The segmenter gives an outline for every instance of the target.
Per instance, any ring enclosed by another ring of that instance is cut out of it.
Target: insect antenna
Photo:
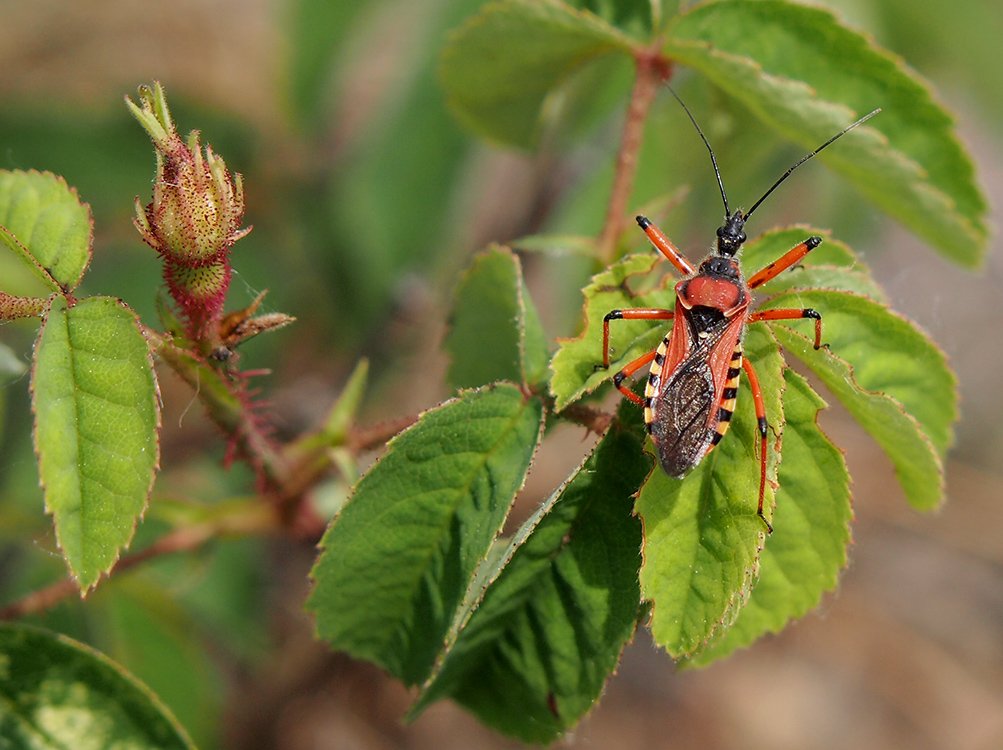
[[[846,127],[823,143],[813,151],[805,155],[790,167],[753,205],[745,214],[743,221],[748,219],[758,206],[762,204],[768,196],[800,166],[854,128],[864,123],[881,112],[881,108],[877,108]]]
[[[682,99],[671,86],[665,84],[666,87],[677,101],[682,107],[708,150],[718,184],[724,207],[725,213],[725,217],[729,218],[731,214],[725,189],[719,168],[712,148],[692,113]]]

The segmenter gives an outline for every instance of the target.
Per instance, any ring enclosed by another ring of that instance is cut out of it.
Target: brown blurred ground
[[[949,502],[938,515],[920,516],[907,509],[885,458],[835,409],[822,422],[838,444],[846,447],[854,482],[856,515],[851,561],[838,591],[800,623],[721,664],[700,672],[680,673],[640,635],[597,708],[563,744],[568,747],[633,749],[702,747],[707,750],[813,748],[989,750],[1003,747],[1003,438],[1000,426],[1000,327],[1003,323],[1003,263],[997,242],[983,275],[974,276],[949,266],[900,229],[890,229],[880,240],[890,249],[872,263],[897,307],[917,320],[945,347],[959,375],[963,399],[959,443],[948,468]],[[66,97],[84,107],[118,101],[139,82],[159,77],[192,97],[240,112],[265,133],[281,127],[275,107],[279,43],[275,27],[282,9],[268,0],[206,0],[13,3],[0,3],[0,96]],[[487,731],[454,705],[438,704],[413,726],[402,726],[408,693],[376,670],[329,653],[311,640],[311,625],[299,611],[310,557],[305,552],[288,562],[274,616],[280,647],[259,673],[240,679],[230,699],[228,747],[297,750],[505,748],[518,746]],[[998,135],[963,117],[961,131],[977,155],[983,184],[993,196],[1003,187],[1003,155]],[[428,381],[411,390],[409,408],[428,407],[442,385]],[[419,331],[429,341],[428,359],[438,350],[435,328]],[[553,485],[552,477],[538,477],[526,495]],[[580,436],[566,434],[571,456]]]

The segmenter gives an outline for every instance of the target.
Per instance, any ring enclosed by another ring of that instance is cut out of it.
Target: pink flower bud
[[[127,100],[131,110],[150,135],[157,150],[157,165],[152,202],[143,208],[137,203],[136,227],[148,245],[179,264],[193,266],[218,260],[248,229],[239,229],[245,207],[240,174],[231,176],[222,160],[207,146],[203,155],[198,132],[193,130],[186,143],[180,137],[170,117],[161,87],[156,83],[153,90],[143,86],[140,91],[141,108]]]
[[[157,160],[152,202],[144,207],[137,197],[134,224],[145,242],[165,258],[164,276],[172,296],[187,320],[190,336],[201,340],[215,335],[214,326],[219,322],[230,277],[229,251],[234,243],[249,232],[250,228],[239,228],[245,211],[241,175],[229,173],[223,160],[207,145],[203,151],[197,131],[192,131],[186,142],[181,139],[171,118],[162,87],[156,82],[153,87],[140,87],[140,107],[127,98],[127,105],[154,142]]]
[[[231,278],[231,265],[226,261],[196,267],[184,266],[167,259],[164,268],[164,277],[171,295],[174,299],[188,324],[188,335],[195,340],[205,340],[213,337],[222,315],[225,297]]]

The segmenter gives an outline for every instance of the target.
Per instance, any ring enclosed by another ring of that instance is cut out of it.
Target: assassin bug
[[[763,512],[767,465],[767,420],[762,392],[754,367],[743,355],[742,340],[746,324],[764,321],[807,319],[814,320],[814,349],[822,347],[822,317],[812,308],[787,308],[752,312],[752,291],[800,261],[823,240],[817,236],[808,237],[746,280],[736,257],[746,239],[744,224],[765,199],[800,166],[839,138],[880,112],[878,108],[851,124],[791,166],[747,211],[731,211],[714,152],[691,112],[671,88],[709,152],[724,206],[724,223],[717,230],[716,248],[695,269],[663,232],[643,215],[635,219],[652,244],[684,277],[675,285],[676,300],[674,309],[643,308],[612,310],[603,319],[603,368],[610,366],[609,325],[612,320],[672,320],[672,328],[656,350],[635,358],[613,376],[613,383],[622,394],[643,408],[645,423],[666,474],[680,478],[697,465],[726,434],[735,408],[741,371],[746,373],[758,420],[760,470],[757,513],[771,534],[773,529]],[[624,380],[651,363],[643,399],[624,385]]]

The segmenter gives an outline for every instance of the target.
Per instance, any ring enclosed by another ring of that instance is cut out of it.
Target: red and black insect
[[[628,398],[644,408],[644,419],[666,473],[681,478],[704,458],[727,432],[735,407],[741,371],[745,371],[758,419],[760,471],[757,513],[771,533],[773,529],[763,512],[767,465],[767,419],[761,387],[751,362],[743,357],[742,342],[746,323],[809,318],[814,321],[814,349],[822,346],[822,317],[812,308],[788,308],[752,312],[752,291],[800,261],[822,241],[820,237],[810,236],[746,280],[736,257],[746,239],[744,225],[756,208],[800,165],[881,110],[875,110],[848,126],[790,167],[748,211],[730,211],[724,186],[712,148],[683,101],[674,93],[709,151],[724,205],[725,221],[717,231],[716,248],[695,269],[661,230],[642,215],[636,220],[656,249],[684,276],[675,286],[676,300],[674,309],[640,308],[610,311],[603,319],[603,368],[610,366],[609,322],[622,319],[672,320],[672,328],[657,349],[634,359],[613,376],[614,385]],[[643,399],[625,386],[623,381],[650,363],[649,375]]]

